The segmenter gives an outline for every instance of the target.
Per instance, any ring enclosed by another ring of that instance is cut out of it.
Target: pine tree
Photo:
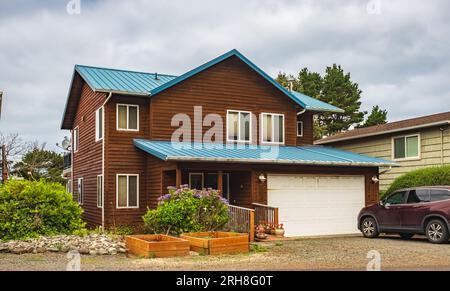
[[[387,123],[387,110],[381,110],[379,106],[377,104],[375,107],[374,105],[370,114],[362,125],[358,126],[359,127],[367,127],[376,125],[385,124]]]

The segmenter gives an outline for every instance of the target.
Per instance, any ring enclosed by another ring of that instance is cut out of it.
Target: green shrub
[[[162,233],[178,235],[184,232],[212,231],[219,230],[227,224],[228,220],[228,202],[219,195],[218,191],[212,190],[201,191],[188,189],[185,185],[181,189],[169,188],[169,194],[160,197],[157,209],[149,210],[143,218],[146,231],[152,233]]]
[[[41,235],[49,235],[83,233],[85,225],[81,218],[82,210],[78,204],[66,190],[61,184],[42,181],[24,181],[12,180],[0,186],[0,240],[23,239],[27,239],[37,237]]]
[[[432,167],[415,170],[407,173],[395,179],[386,192],[385,195],[387,195],[399,189],[412,187],[427,186],[433,186],[450,185],[450,166],[443,166],[439,167]]]

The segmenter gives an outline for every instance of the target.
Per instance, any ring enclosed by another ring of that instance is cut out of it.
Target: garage
[[[284,224],[286,235],[291,237],[300,236],[351,234],[358,233],[356,222],[358,213],[365,205],[365,181],[364,176],[355,176],[333,175],[328,176],[281,174],[268,174],[268,205],[279,208],[279,221]]]

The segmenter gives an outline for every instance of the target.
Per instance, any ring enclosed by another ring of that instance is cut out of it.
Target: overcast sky
[[[341,64],[363,91],[363,109],[368,110],[376,104],[388,110],[390,121],[450,110],[450,1],[374,0],[334,1],[268,0],[223,1],[119,0],[103,1],[81,0],[81,14],[68,14],[66,7],[70,0],[0,0],[0,90],[5,92],[0,132],[19,132],[26,139],[47,142],[50,149],[68,133],[60,130],[60,125],[74,64],[81,64],[174,74],[180,74],[235,47],[273,77],[280,71],[295,74],[302,66],[323,73],[326,66],[336,63]]]

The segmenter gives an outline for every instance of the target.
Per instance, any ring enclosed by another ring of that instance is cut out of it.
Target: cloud
[[[0,89],[6,92],[0,131],[20,132],[26,139],[46,141],[51,147],[65,135],[59,128],[74,64],[81,64],[132,69],[143,71],[180,74],[235,47],[274,77],[280,70],[295,74],[302,66],[323,73],[325,67],[335,63],[341,64],[363,90],[363,107],[367,110],[375,104],[388,109],[390,119],[395,120],[449,110],[450,92],[448,81],[450,74],[450,38],[450,20],[446,14],[450,9],[449,1],[393,1],[381,0],[381,15],[372,15],[367,13],[365,0],[341,1],[310,0],[305,1],[279,0],[217,1],[213,0],[133,1],[82,1],[81,15],[70,15],[65,11],[68,1],[56,0],[39,1],[3,0],[0,5]]]

